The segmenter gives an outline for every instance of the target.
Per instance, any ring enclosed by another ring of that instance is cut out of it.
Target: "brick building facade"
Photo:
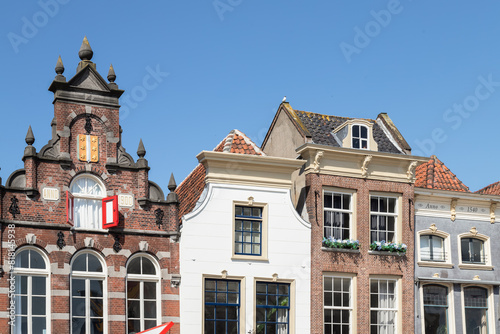
[[[34,146],[35,138],[30,126],[26,139],[27,146],[23,155],[24,168],[13,172],[4,185],[0,185],[0,205],[2,276],[0,280],[0,333],[9,333],[9,321],[16,320],[10,333],[135,333],[171,320],[176,324],[170,333],[179,333],[179,312],[178,205],[173,176],[169,185],[171,192],[166,198],[159,186],[147,178],[149,169],[144,146],[141,140],[137,153],[139,157],[136,162],[121,144],[122,130],[119,123],[119,99],[123,92],[115,82],[116,76],[111,66],[105,82],[91,60],[93,53],[85,38],[79,53],[81,61],[74,76],[68,82],[63,75],[64,68],[60,57],[55,68],[57,74],[49,89],[54,95],[54,117],[51,123],[52,139],[37,152]],[[15,307],[9,312],[9,303]]]

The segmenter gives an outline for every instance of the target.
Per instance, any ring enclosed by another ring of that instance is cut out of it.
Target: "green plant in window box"
[[[380,241],[373,242],[369,247],[371,251],[382,251],[391,252],[399,254],[403,254],[406,253],[407,247],[407,245],[403,243],[399,243],[387,242],[384,240]]]
[[[352,249],[357,250],[355,249],[359,249],[360,245],[360,244],[358,240],[346,239],[335,239],[335,238],[331,236],[327,238],[323,238],[322,245],[323,247],[330,248]]]

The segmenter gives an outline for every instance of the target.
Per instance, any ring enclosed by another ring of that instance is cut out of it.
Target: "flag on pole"
[[[173,322],[169,322],[153,328],[143,331],[136,334],[167,334],[168,331],[172,328],[174,324]]]

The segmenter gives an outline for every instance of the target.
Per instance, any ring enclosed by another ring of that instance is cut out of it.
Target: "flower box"
[[[330,238],[323,238],[322,244],[323,248],[334,249],[345,249],[358,250],[360,246],[359,242],[358,240],[346,239],[336,239],[332,237],[328,237]]]
[[[383,241],[377,241],[370,244],[369,248],[372,254],[375,254],[394,253],[398,255],[402,255],[406,253],[407,248],[407,244],[401,243],[385,242],[385,240],[381,240]]]

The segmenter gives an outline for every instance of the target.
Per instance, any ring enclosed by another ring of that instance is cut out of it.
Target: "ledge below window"
[[[417,264],[422,267],[429,267],[448,268],[452,268],[454,267],[453,264],[449,263],[442,262],[422,261],[418,261]]]
[[[493,270],[494,267],[489,265],[473,264],[460,264],[457,266],[461,269],[472,270],[489,270],[489,271]]]
[[[334,248],[322,247],[321,249],[322,251],[333,252],[353,253],[360,253],[360,250],[358,249],[354,249],[338,248]]]
[[[406,253],[391,252],[387,251],[377,251],[371,250],[367,252],[372,255],[380,255],[397,256],[406,256]]]

